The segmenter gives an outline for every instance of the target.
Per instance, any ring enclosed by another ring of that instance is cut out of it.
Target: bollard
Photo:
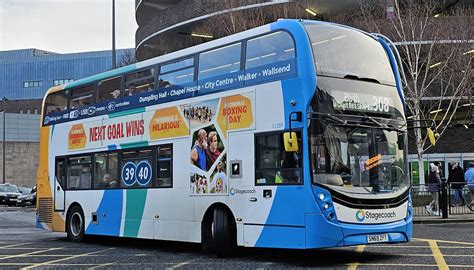
[[[443,178],[441,182],[440,189],[440,195],[439,206],[442,212],[442,217],[443,219],[447,219],[448,217],[448,185],[445,178]]]

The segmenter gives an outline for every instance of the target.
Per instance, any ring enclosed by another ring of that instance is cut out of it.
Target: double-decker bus
[[[387,242],[396,243],[409,241],[412,234],[412,214],[407,164],[407,142],[404,103],[396,60],[387,39],[345,26],[322,22],[286,19],[243,32],[52,88],[47,92],[43,103],[38,180],[37,227],[65,233],[71,241],[81,241],[85,236],[102,235],[202,243],[205,248],[215,249],[218,255],[229,256],[235,246],[275,248],[308,249]]]

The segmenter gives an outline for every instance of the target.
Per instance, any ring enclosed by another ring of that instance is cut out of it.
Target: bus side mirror
[[[298,139],[296,133],[296,132],[287,132],[283,133],[283,138],[285,150],[287,152],[297,152],[298,150]]]
[[[427,128],[427,136],[432,146],[435,146],[436,142],[436,138],[440,137],[438,133],[434,133],[430,128]]]

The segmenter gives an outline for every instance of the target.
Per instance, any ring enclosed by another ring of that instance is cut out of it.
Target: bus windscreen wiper
[[[383,129],[386,129],[395,131],[399,132],[403,132],[403,130],[399,127],[394,126],[396,125],[392,125],[385,123],[383,124],[378,121],[372,117],[368,116],[365,119],[370,121],[378,126]]]
[[[370,82],[376,83],[380,84],[381,83],[377,80],[373,78],[369,78],[359,77],[355,75],[351,74],[348,74],[343,77],[345,79],[347,79],[356,80]]]

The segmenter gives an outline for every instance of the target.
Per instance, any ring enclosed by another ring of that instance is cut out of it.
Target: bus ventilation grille
[[[52,199],[53,198],[38,198],[38,221],[44,223],[52,223],[53,208]]]

